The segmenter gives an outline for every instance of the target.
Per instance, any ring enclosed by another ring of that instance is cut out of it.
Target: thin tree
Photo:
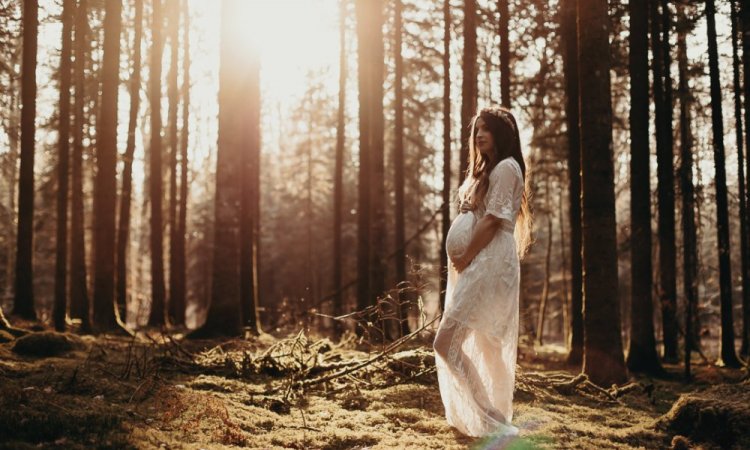
[[[440,257],[440,311],[444,311],[447,282],[448,259],[445,249],[447,235],[450,227],[451,162],[452,158],[451,145],[451,134],[450,69],[450,37],[451,23],[450,0],[444,0],[443,7],[443,120],[443,178],[441,215],[442,219],[442,239]]]
[[[70,149],[70,109],[72,32],[75,4],[74,0],[64,0],[62,14],[62,44],[60,62],[60,84],[59,101],[60,115],[58,125],[58,182],[57,205],[56,254],[55,283],[55,293],[53,309],[53,318],[55,329],[64,332],[66,323],[67,291],[67,265],[68,197],[68,192]]]
[[[566,363],[573,365],[581,365],[583,354],[583,305],[581,203],[580,199],[581,189],[581,158],[579,117],[578,41],[576,23],[576,13],[578,0],[561,0],[561,34],[563,41],[563,67],[565,82],[566,101],[565,106],[568,146],[568,151],[569,217],[571,228],[570,248],[571,256],[571,310],[569,352]]]
[[[130,226],[130,212],[132,188],[132,169],[135,147],[135,138],[140,100],[141,76],[141,49],[143,13],[143,0],[135,0],[135,26],[133,46],[132,65],[129,88],[130,104],[128,131],[126,150],[123,160],[123,167],[117,242],[116,267],[117,267],[116,288],[118,312],[120,320],[125,322],[127,307],[126,293],[127,287],[127,254]]]
[[[164,44],[161,30],[164,22],[162,15],[162,0],[153,0],[152,13],[152,34],[150,71],[149,78],[149,95],[151,122],[149,180],[149,192],[151,208],[150,225],[151,275],[151,309],[148,324],[157,327],[165,325],[165,294],[162,209],[162,154],[161,81],[162,56]]]
[[[630,339],[627,363],[628,370],[656,375],[663,372],[656,349],[653,318],[652,289],[651,236],[651,200],[650,177],[648,60],[648,0],[631,0],[629,4],[630,19],[629,52],[630,91],[631,106],[629,119],[631,142],[630,180],[631,256],[631,310]]]
[[[510,108],[510,56],[509,33],[509,9],[508,0],[498,0],[499,19],[500,51],[500,65],[501,87],[501,104],[506,108]]]
[[[536,332],[537,343],[543,346],[543,335],[546,310],[549,303],[550,290],[551,262],[553,234],[552,233],[552,217],[551,196],[549,191],[550,177],[548,172],[545,182],[545,194],[547,222],[547,244],[545,254],[544,277],[543,289],[540,301]]]
[[[170,65],[167,78],[168,116],[168,126],[169,202],[168,206],[169,242],[169,297],[167,301],[167,306],[169,313],[169,320],[172,325],[182,325],[175,321],[178,307],[173,300],[172,295],[178,289],[176,285],[179,281],[177,272],[178,246],[177,242],[178,238],[177,210],[178,206],[177,189],[177,154],[179,150],[178,145],[178,109],[179,95],[178,86],[179,44],[179,2],[173,0],[167,4],[167,30],[170,48]]]
[[[732,288],[729,231],[728,208],[725,165],[725,154],[723,138],[723,120],[721,91],[719,74],[715,19],[715,6],[713,0],[706,0],[706,11],[711,101],[712,123],[715,169],[717,225],[720,281],[721,327],[720,357],[717,363],[729,367],[740,367],[734,346],[734,338],[732,300]]]
[[[459,175],[459,185],[465,180],[468,163],[468,141],[470,133],[469,127],[472,116],[476,113],[477,105],[477,17],[477,7],[476,0],[464,0],[463,47],[462,70],[463,77],[462,86],[461,117]]]
[[[334,180],[334,220],[333,243],[333,288],[335,293],[333,301],[333,315],[337,317],[343,315],[344,311],[342,272],[343,256],[342,252],[343,188],[343,174],[346,116],[345,118],[346,97],[347,62],[346,53],[346,22],[347,0],[339,0],[339,84],[337,118],[335,159]],[[344,331],[343,322],[337,319],[334,323],[334,335],[339,338]]]
[[[21,78],[21,140],[17,236],[15,282],[13,314],[29,320],[36,320],[33,289],[33,228],[34,206],[34,171],[36,100],[37,86],[36,78],[38,23],[38,0],[28,0],[23,2],[23,40]]]
[[[743,88],[744,102],[745,142],[746,148],[750,146],[750,6],[747,1],[740,2],[739,20],[742,39]],[[741,354],[745,356],[750,355],[750,302],[747,301],[747,297],[743,297],[743,318],[742,339]],[[750,156],[745,159],[746,166],[745,170],[750,178]],[[750,189],[746,189],[746,207],[750,205]],[[749,233],[750,231],[750,218],[746,218]]]
[[[606,386],[625,381],[627,377],[622,348],[618,295],[617,254],[612,136],[612,114],[610,92],[610,72],[609,21],[606,0],[583,0],[578,3],[577,13],[578,19],[579,73],[582,184],[584,319],[584,346],[583,371],[595,383]]]
[[[686,298],[685,345],[684,363],[685,367],[685,378],[689,380],[691,369],[691,352],[698,347],[693,338],[693,324],[695,320],[693,313],[698,302],[697,251],[697,242],[694,207],[695,203],[693,179],[692,174],[693,169],[692,136],[690,118],[690,95],[688,87],[687,50],[686,40],[687,28],[684,12],[684,6],[680,6],[678,11],[681,15],[677,31],[678,39],[678,72],[679,76],[678,95],[680,102],[680,163],[679,172],[682,200],[683,266],[684,270],[683,283]]]
[[[75,24],[75,61],[74,66],[75,78],[75,91],[72,158],[71,165],[71,191],[70,284],[70,316],[81,320],[80,332],[89,333],[91,329],[90,316],[89,312],[90,306],[88,290],[84,226],[83,167],[83,139],[86,120],[84,107],[85,103],[86,63],[88,56],[88,0],[80,0],[76,9]]]
[[[115,228],[116,182],[117,139],[117,106],[119,82],[119,67],[122,0],[109,0],[105,5],[103,57],[102,66],[102,85],[100,105],[100,119],[97,125],[97,136],[96,171],[94,191],[94,289],[93,314],[95,327],[100,330],[111,330],[117,328],[114,297]]]

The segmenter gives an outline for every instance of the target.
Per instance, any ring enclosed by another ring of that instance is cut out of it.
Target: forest
[[[357,449],[750,448],[750,153],[750,2],[735,0],[0,0],[0,448],[230,448]],[[500,105],[515,117],[525,166],[525,189],[533,225],[530,248],[520,261],[519,318],[512,419],[520,434],[469,437],[446,422],[434,341],[446,308],[448,259],[446,237],[460,211],[458,188],[469,176],[475,114]]]

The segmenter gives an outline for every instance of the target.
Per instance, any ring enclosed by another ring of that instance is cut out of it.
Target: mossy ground
[[[521,430],[521,436],[509,442],[490,437],[482,439],[465,437],[447,425],[434,372],[421,372],[431,364],[430,336],[404,346],[398,359],[384,360],[334,380],[304,390],[288,389],[269,396],[257,394],[273,387],[288,386],[303,369],[368,358],[368,354],[352,342],[339,345],[309,337],[300,348],[279,345],[264,359],[258,357],[280,340],[269,335],[234,341],[185,341],[178,344],[157,335],[132,337],[71,337],[72,348],[60,355],[47,357],[21,355],[13,351],[14,340],[0,344],[0,448],[232,448],[355,449],[432,448],[436,449],[503,448],[749,448],[750,386],[742,380],[746,372],[697,364],[695,380],[688,384],[680,380],[678,366],[666,368],[676,376],[671,380],[633,379],[653,387],[649,394],[639,389],[613,400],[575,393],[566,396],[551,390],[516,393],[514,422]],[[563,353],[556,347],[521,348],[519,373],[552,378],[578,372],[563,365]]]

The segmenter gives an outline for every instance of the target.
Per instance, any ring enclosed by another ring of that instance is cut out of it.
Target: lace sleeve
[[[520,181],[512,161],[508,160],[504,160],[497,165],[492,171],[490,175],[490,184],[486,198],[486,214],[491,214],[499,218],[508,220],[511,224],[515,222],[513,203],[516,189]]]

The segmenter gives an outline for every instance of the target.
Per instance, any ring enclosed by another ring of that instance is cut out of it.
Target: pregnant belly
[[[448,256],[452,258],[463,254],[469,245],[474,227],[476,223],[476,216],[471,212],[467,212],[458,215],[451,225],[446,238],[446,249]]]

